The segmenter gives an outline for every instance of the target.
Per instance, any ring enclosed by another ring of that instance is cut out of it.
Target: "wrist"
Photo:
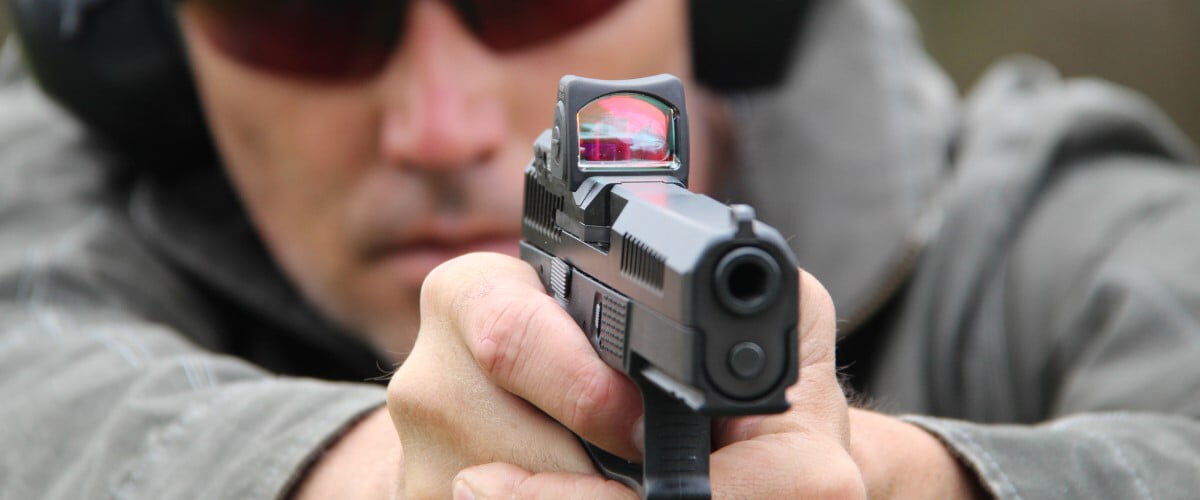
[[[937,438],[916,426],[892,417],[860,409],[850,409],[851,454],[858,465],[866,483],[870,498],[979,498],[983,495],[976,478]]]
[[[354,424],[319,456],[297,485],[291,498],[298,500],[334,498],[361,499],[380,499],[393,498],[399,489],[402,453],[399,439],[386,408],[380,407]]]

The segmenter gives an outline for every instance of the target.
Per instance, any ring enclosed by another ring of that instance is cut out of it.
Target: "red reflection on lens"
[[[246,64],[269,71],[321,79],[341,79],[365,77],[377,73],[386,62],[393,50],[407,11],[406,3],[393,0],[324,1],[320,0],[264,0],[256,1],[234,0],[207,0],[193,2],[200,26],[213,44],[226,54]]]
[[[261,69],[299,77],[322,79],[355,79],[373,76],[386,64],[403,32],[411,2],[402,0],[191,0],[187,5],[194,6],[203,30],[212,43],[225,53],[243,63]],[[486,46],[497,51],[519,50],[579,29],[605,14],[626,0],[442,0],[454,8],[465,26]]]
[[[575,30],[600,17],[625,0],[455,0],[455,5],[466,25],[490,48],[500,51],[516,50],[560,36]]]
[[[581,109],[577,116],[579,134],[580,160],[592,162],[668,161],[671,157],[670,131],[671,119],[669,108],[659,102],[648,97],[634,94],[617,94],[598,99]]]

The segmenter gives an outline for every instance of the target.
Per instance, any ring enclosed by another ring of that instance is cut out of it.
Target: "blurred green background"
[[[0,46],[4,44],[3,40],[8,31],[8,26],[9,22],[7,16],[7,0],[0,0]]]
[[[1200,138],[1200,0],[907,0],[920,23],[928,50],[948,71],[962,90],[968,90],[986,67],[1003,55],[1017,52],[1033,54],[1051,62],[1066,76],[1098,76],[1141,91],[1152,98],[1196,141]]]
[[[1099,76],[1142,91],[1154,100],[1195,139],[1200,139],[1200,28],[1200,0],[907,0],[922,27],[927,48],[946,68],[961,90],[968,90],[986,67],[1005,54],[1020,52],[1037,55],[1054,63],[1066,76]],[[5,9],[0,8],[0,36],[8,30]]]

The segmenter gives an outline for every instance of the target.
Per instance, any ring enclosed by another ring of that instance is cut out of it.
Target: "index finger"
[[[535,271],[523,261],[498,254],[473,254],[450,261],[430,275],[431,298],[427,301],[423,290],[422,315],[429,308],[450,307],[456,330],[482,370],[493,383],[531,403],[585,439],[615,454],[632,460],[640,456],[633,444],[634,426],[642,412],[641,395],[632,381],[606,364],[597,356],[582,330],[558,303],[546,294]]]

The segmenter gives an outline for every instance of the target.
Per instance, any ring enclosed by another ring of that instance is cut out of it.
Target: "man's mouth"
[[[491,252],[500,253],[517,257],[519,236],[513,235],[485,235],[476,238],[452,241],[425,239],[384,247],[377,254],[377,262],[385,267],[387,273],[409,285],[419,286],[429,272],[442,263],[455,257],[475,252]]]

